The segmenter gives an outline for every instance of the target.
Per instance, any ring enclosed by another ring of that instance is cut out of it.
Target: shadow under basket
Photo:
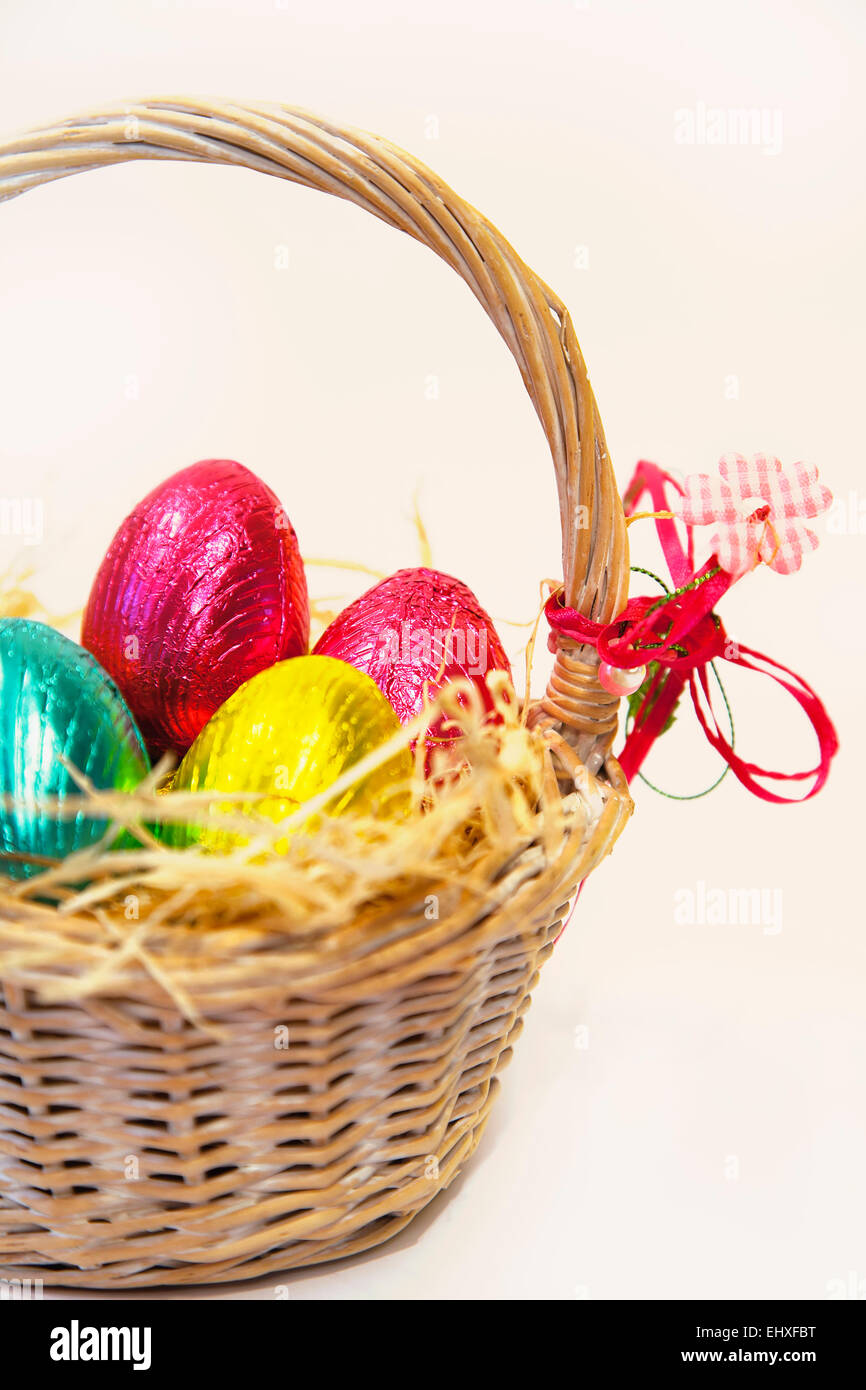
[[[185,980],[187,1011],[132,954],[106,988],[76,995],[74,977],[60,995],[44,992],[32,960],[7,969],[9,942],[20,944],[29,906],[11,881],[0,881],[0,1274],[60,1285],[107,1288],[231,1281],[339,1258],[377,1245],[401,1229],[458,1174],[479,1140],[536,982],[576,888],[611,847],[632,809],[626,783],[609,750],[617,724],[617,701],[599,686],[595,653],[558,635],[553,675],[528,719],[547,745],[566,846],[552,858],[542,835],[502,865],[484,900],[444,883],[439,920],[428,921],[419,887],[335,940],[324,928],[292,946],[274,933],[199,931]],[[625,522],[586,368],[567,310],[487,221],[416,160],[382,140],[282,106],[161,99],[122,106],[0,142],[0,201],[77,172],[141,158],[202,161],[267,173],[343,197],[430,247],[466,281],[511,350],[547,437],[554,463],[561,516],[563,600],[599,621],[610,621],[627,600],[628,558]],[[70,954],[86,956],[100,929],[93,917],[54,913]],[[274,1045],[281,1028],[289,1046]]]

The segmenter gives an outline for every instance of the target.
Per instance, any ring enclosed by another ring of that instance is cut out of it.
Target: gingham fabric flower
[[[818,546],[818,538],[801,518],[814,518],[829,507],[833,494],[818,481],[817,469],[798,462],[785,471],[778,459],[760,453],[750,460],[736,453],[721,457],[718,475],[696,474],[684,479],[684,492],[671,509],[688,525],[716,525],[709,544],[721,567],[736,579],[761,560],[781,575],[798,571],[804,554]]]

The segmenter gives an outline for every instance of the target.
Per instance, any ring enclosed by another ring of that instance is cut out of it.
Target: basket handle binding
[[[240,166],[273,175],[347,199],[429,247],[462,276],[511,350],[546,435],[555,466],[563,539],[564,602],[598,621],[610,622],[625,604],[629,574],[627,531],[599,414],[580,348],[566,306],[523,262],[493,225],[420,162],[386,141],[290,107],[166,98],[127,104],[0,141],[0,202],[17,196],[31,188],[85,170],[140,159],[184,160]],[[600,768],[616,731],[618,701],[599,686],[596,652],[558,635],[554,669],[544,697],[532,710],[533,723],[559,728],[591,773]]]

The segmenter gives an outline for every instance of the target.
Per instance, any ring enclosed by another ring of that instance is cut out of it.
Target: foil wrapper
[[[0,807],[0,871],[15,878],[28,877],[42,869],[39,858],[60,859],[99,840],[106,830],[106,821],[89,818],[84,812],[65,818],[58,811],[66,797],[84,795],[64,760],[88,778],[99,790],[132,790],[151,767],[141,736],[117,687],[89,652],[45,624],[17,618],[0,619],[0,792],[10,801]],[[58,803],[55,809],[45,804],[47,799]]]
[[[147,495],[121,525],[99,569],[84,615],[81,640],[117,682],[154,756],[168,750],[184,754],[209,719],[240,685],[275,662],[306,652],[309,639],[309,608],[306,581],[295,533],[275,494],[251,471],[231,460],[205,460],[177,473]]]
[[[341,775],[398,732],[400,725],[393,709],[370,678],[345,663],[332,658],[309,655],[279,663],[246,682],[211,718],[179,765],[170,792],[211,791],[221,794],[208,806],[216,814],[253,814],[281,821],[309,799],[327,790]],[[413,759],[406,748],[326,805],[329,816],[351,811],[387,815],[405,810]],[[200,826],[166,823],[165,839],[177,846],[198,842],[215,851],[245,842],[232,830],[223,830],[211,822]],[[265,793],[254,800],[244,798],[245,793]]]
[[[403,569],[368,590],[339,614],[317,642],[314,652],[340,658],[372,677],[404,724],[422,712],[426,690],[430,699],[455,678],[467,678],[478,686],[488,710],[493,708],[485,679],[490,671],[499,670],[511,675],[509,661],[491,620],[471,590],[457,578],[424,567]],[[428,743],[447,743],[453,739],[439,718],[426,735]]]

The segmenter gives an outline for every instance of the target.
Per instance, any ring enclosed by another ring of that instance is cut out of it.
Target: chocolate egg
[[[0,807],[0,872],[19,879],[40,872],[40,858],[59,859],[100,839],[106,829],[106,821],[90,819],[83,811],[65,819],[58,808],[65,798],[84,794],[63,760],[81,772],[100,790],[135,788],[150,768],[141,736],[114,682],[85,649],[43,623],[16,618],[0,619],[0,793],[10,799]],[[46,798],[58,803],[54,808],[45,805]]]
[[[178,472],[147,495],[120,527],[99,569],[84,615],[81,641],[115,679],[154,755],[169,749],[184,753],[215,711],[245,681],[276,662],[308,650],[309,610],[306,581],[295,533],[275,494],[247,468],[230,460],[205,460]]]
[[[252,678],[236,691],[209,721],[183,759],[173,780],[172,791],[214,791],[222,795],[210,805],[214,811],[263,815],[280,822],[400,730],[400,724],[393,709],[370,678],[349,665],[329,657],[311,655],[282,662]],[[406,747],[335,798],[326,811],[333,816],[352,810],[386,815],[404,809],[413,765]],[[213,850],[244,843],[234,832],[177,823],[166,827],[165,838],[177,846],[199,841]],[[244,793],[267,793],[257,799],[244,801]]]
[[[458,579],[428,568],[403,569],[368,590],[339,614],[315,645],[314,652],[340,658],[371,676],[405,724],[421,712],[426,694],[431,699],[450,681],[466,677],[479,687],[487,709],[493,709],[485,678],[493,669],[511,674],[510,664],[490,618],[470,589]],[[451,741],[440,718],[428,730],[427,743]]]

